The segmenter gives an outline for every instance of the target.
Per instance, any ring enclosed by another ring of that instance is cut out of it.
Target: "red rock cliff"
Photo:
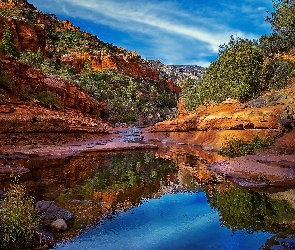
[[[3,69],[7,71],[14,81],[17,86],[22,90],[29,88],[36,93],[44,91],[48,91],[55,94],[59,102],[63,107],[67,107],[75,109],[85,113],[91,113],[96,112],[101,110],[103,106],[100,102],[96,101],[94,98],[90,97],[86,91],[70,82],[64,81],[60,79],[49,76],[44,75],[42,71],[32,68],[28,65],[24,63],[17,62],[14,58],[0,54],[0,62]]]

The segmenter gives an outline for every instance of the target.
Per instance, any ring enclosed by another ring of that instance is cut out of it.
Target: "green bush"
[[[265,65],[263,69],[264,74],[263,77],[264,77],[263,81],[265,85],[266,88],[269,89],[279,90],[285,87],[291,82],[293,75],[294,77],[295,70],[294,72],[295,67],[294,63],[290,62],[281,58],[276,58],[272,60],[271,60],[266,64]]]
[[[13,81],[9,75],[7,74],[5,70],[1,70],[0,68],[0,88],[4,90],[13,91],[13,90],[15,86]]]
[[[225,144],[218,152],[218,154],[222,155],[222,156],[235,157],[248,155],[254,152],[254,150],[268,146],[272,144],[273,142],[273,138],[269,137],[264,139],[258,136],[256,136],[249,142],[247,142],[241,139],[233,137],[227,140]]]
[[[51,93],[47,91],[45,91],[35,94],[35,98],[45,107],[50,108],[60,108],[60,104],[58,102],[57,98]]]
[[[16,57],[18,56],[18,52],[16,46],[14,44],[14,36],[10,26],[8,25],[6,28],[5,33],[4,33],[2,41],[0,43],[0,51],[13,56]]]
[[[34,234],[37,230],[39,226],[40,220],[40,216],[34,207],[34,200],[31,196],[27,195],[25,188],[22,185],[12,184],[8,192],[8,196],[4,200],[0,209],[0,243],[1,249],[28,249],[31,245],[34,238]]]

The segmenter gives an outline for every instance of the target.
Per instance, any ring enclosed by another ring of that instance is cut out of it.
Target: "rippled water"
[[[239,230],[233,233],[229,228],[220,226],[219,216],[217,209],[210,208],[206,196],[204,192],[193,193],[189,193],[167,194],[158,199],[150,199],[146,201],[141,205],[126,212],[119,213],[116,217],[105,221],[92,230],[89,231],[76,238],[74,241],[58,245],[56,249],[135,249],[257,249],[263,245],[270,236],[270,234],[261,232],[249,234],[244,230]]]

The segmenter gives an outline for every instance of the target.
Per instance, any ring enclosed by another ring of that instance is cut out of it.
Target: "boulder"
[[[67,225],[65,221],[66,220],[60,219],[58,219],[54,221],[50,224],[51,229],[57,231],[63,231],[67,230]]]
[[[53,201],[47,201],[41,200],[43,201],[38,201],[35,206],[37,211],[38,210],[41,213],[43,217],[41,218],[44,220],[49,220],[53,221],[58,219],[62,219],[66,221],[70,221],[74,220],[74,215],[69,211],[56,205],[57,204]]]

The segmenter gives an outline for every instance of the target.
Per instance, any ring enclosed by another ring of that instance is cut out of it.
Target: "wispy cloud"
[[[217,6],[213,6],[209,4],[199,4],[192,0],[185,1],[185,3],[169,0],[164,1],[156,0],[143,1],[95,0],[82,1],[78,0],[55,0],[56,5],[52,3],[52,11],[47,4],[46,10],[50,9],[50,12],[56,12],[77,19],[87,20],[100,25],[104,25],[118,31],[124,31],[139,43],[136,49],[140,48],[146,56],[154,56],[158,53],[158,58],[170,63],[198,61],[207,66],[210,61],[206,58],[216,55],[220,44],[228,43],[230,35],[251,38],[258,38],[259,34],[240,27],[234,22],[238,13],[243,14],[247,17],[251,15],[251,20],[254,20],[266,7],[255,4],[250,5],[249,0],[245,0],[248,4],[238,4],[235,2],[226,1],[222,2]],[[32,0],[32,2],[43,4],[41,0]],[[201,58],[201,54],[207,54]],[[194,53],[195,59],[191,58]]]

